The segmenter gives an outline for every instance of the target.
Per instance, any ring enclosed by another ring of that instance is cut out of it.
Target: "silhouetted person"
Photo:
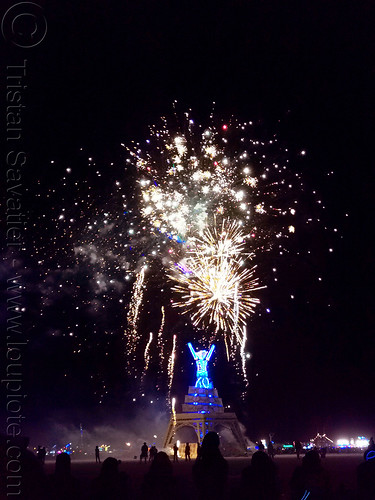
[[[368,450],[365,457],[365,461],[358,466],[357,471],[358,499],[359,500],[375,500],[375,448],[372,450]]]
[[[302,465],[297,467],[294,471],[290,485],[291,487],[291,500],[300,500],[303,498],[307,498],[310,500],[324,500],[332,498],[330,487],[330,479],[328,474],[321,464],[321,459],[317,450],[308,451],[302,460]]]
[[[267,450],[269,457],[273,459],[275,454],[274,448],[272,442],[273,441],[269,441],[268,445],[267,446]]]
[[[297,459],[301,458],[300,457],[300,455],[302,451],[302,445],[300,441],[296,440],[294,443],[294,447],[297,455]]]
[[[128,476],[124,472],[120,472],[118,469],[120,461],[114,458],[110,457],[105,459],[101,467],[101,471],[99,477],[98,477],[92,481],[90,500],[125,500],[130,498],[130,489]]]
[[[185,461],[189,460],[189,461],[191,460],[190,453],[190,444],[188,443],[186,443],[185,448]]]
[[[95,457],[96,463],[100,463],[101,462],[100,459],[100,451],[98,446],[96,446],[95,449]]]
[[[155,457],[158,452],[157,448],[155,447],[157,446],[152,445],[149,451],[149,461],[152,461]]]
[[[146,443],[145,441],[141,448],[141,449],[140,459],[141,463],[143,458],[146,464],[147,461],[148,455],[148,447]]]
[[[9,436],[4,436],[0,435],[0,499],[15,498],[22,500],[51,500],[52,496],[50,495],[48,479],[44,472],[41,462],[34,453],[27,449],[29,442],[29,438],[20,436],[9,439]]]
[[[180,498],[180,491],[177,492],[176,481],[173,475],[173,467],[168,455],[164,452],[158,452],[152,462],[149,470],[146,474],[142,483],[141,496],[141,500],[173,500],[178,497]]]
[[[198,441],[197,446],[197,459],[200,455],[201,445]]]
[[[208,432],[204,438],[201,446],[200,453],[193,466],[193,477],[199,493],[199,500],[213,499],[217,500],[226,498],[226,490],[228,471],[228,465],[226,461],[223,457],[219,449],[220,441],[217,432]]]
[[[78,500],[80,497],[79,483],[77,479],[71,475],[71,463],[70,456],[66,453],[62,453],[56,456],[55,471],[50,477],[50,483],[51,497],[55,500]]]
[[[375,445],[373,437],[371,437],[369,441],[369,444],[367,448],[364,453],[364,460],[366,460],[367,453],[370,451],[375,451]]]
[[[175,443],[173,447],[174,457],[173,455],[173,460],[174,462],[178,462],[178,449],[179,449],[177,445],[177,443]]]
[[[39,461],[40,460],[42,463],[42,449],[40,445],[39,444],[36,452],[36,455]]]
[[[45,463],[46,452],[46,448],[44,446],[40,451],[40,459],[43,464]]]
[[[258,443],[258,450],[260,451],[264,451],[265,449],[265,448],[262,442],[260,440]]]
[[[249,499],[256,500],[277,500],[280,496],[280,489],[277,477],[275,464],[267,454],[261,451],[256,451],[252,457],[251,461],[251,465],[245,468],[242,473],[241,482],[241,491],[240,496],[241,500],[245,500]]]

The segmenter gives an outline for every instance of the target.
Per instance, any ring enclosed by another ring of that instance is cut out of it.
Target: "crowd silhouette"
[[[302,458],[302,465],[297,467],[294,472],[291,482],[291,500],[301,500],[304,496],[309,498],[311,500],[316,499],[327,500],[332,498],[332,494],[330,484],[330,478],[327,472],[321,463],[320,453],[316,450],[311,450]]]
[[[193,466],[193,476],[198,492],[198,496],[199,500],[205,500],[209,498],[222,499],[226,498],[226,493],[228,470],[228,463],[223,457],[219,449],[220,441],[217,432],[208,432],[204,438],[197,458]]]
[[[364,462],[360,464],[357,470],[358,498],[361,500],[371,500],[375,499],[375,447],[374,443],[373,438],[371,438],[369,447],[366,451],[364,455]]]
[[[71,474],[71,461],[70,456],[66,453],[61,453],[56,458],[54,475],[53,473],[50,477],[50,490],[55,500],[66,500],[64,499],[78,500],[81,498],[79,481]]]
[[[240,499],[244,500],[249,498],[259,500],[267,499],[272,500],[277,500],[280,496],[280,487],[277,475],[277,469],[271,457],[261,450],[259,450],[253,454],[250,465],[243,470],[241,478]]]
[[[100,475],[92,481],[90,500],[126,500],[131,498],[131,493],[129,479],[128,475],[124,472],[119,470],[120,461],[112,457],[108,457],[104,461],[101,467]]]
[[[69,454],[63,453],[56,456],[54,473],[46,475],[44,461],[45,456],[40,445],[35,455],[28,448],[28,439],[20,438],[17,442],[19,468],[22,473],[22,489],[16,494],[17,483],[13,483],[13,491],[9,490],[9,470],[5,458],[8,444],[5,436],[0,436],[0,500],[10,497],[9,493],[23,500],[185,500],[230,500],[234,499],[245,500],[375,500],[375,445],[372,438],[356,473],[357,483],[356,491],[350,491],[343,484],[334,490],[331,480],[320,451],[315,449],[306,452],[299,450],[297,457],[301,456],[286,488],[282,488],[278,473],[273,447],[268,442],[267,451],[262,447],[249,458],[250,464],[244,468],[238,481],[233,486],[233,477],[228,481],[229,466],[220,451],[220,440],[217,433],[209,431],[204,438],[192,466],[177,464],[178,446],[174,446],[173,460],[163,451],[158,452],[154,445],[149,448],[145,442],[141,448],[140,461],[150,463],[137,490],[133,488],[131,474],[124,472],[127,467],[114,457],[108,457],[102,462],[97,477],[90,481],[90,487],[81,488],[80,482],[71,472],[71,459]],[[187,443],[182,453],[185,457],[185,463],[190,461],[190,443]],[[95,450],[95,461],[100,463],[100,458]],[[185,475],[178,474],[184,466]]]
[[[173,466],[168,456],[165,452],[158,452],[153,459],[149,470],[145,476],[142,484],[141,499],[146,500],[152,499],[159,500],[173,500],[176,496],[177,489],[176,480],[173,473]]]

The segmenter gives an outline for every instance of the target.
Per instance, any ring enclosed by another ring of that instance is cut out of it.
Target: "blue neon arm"
[[[198,359],[198,355],[197,357],[195,350],[193,348],[191,343],[188,343],[188,346],[190,350],[192,355],[193,355],[194,360]]]
[[[215,348],[215,345],[213,344],[210,349],[206,358],[207,361],[209,361]]]

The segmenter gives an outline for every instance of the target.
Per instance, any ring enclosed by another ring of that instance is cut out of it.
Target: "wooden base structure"
[[[239,426],[236,414],[232,412],[225,412],[222,401],[215,388],[207,389],[190,386],[189,391],[182,406],[182,413],[176,413],[172,415],[169,423],[164,443],[164,448],[169,448],[174,444],[178,430],[184,427],[188,427],[193,428],[197,437],[197,442],[201,444],[205,435],[210,431],[215,431],[219,433],[224,429],[231,431],[240,452],[245,454],[247,450],[246,442]]]

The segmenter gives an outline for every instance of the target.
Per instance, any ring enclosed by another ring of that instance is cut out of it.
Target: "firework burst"
[[[255,250],[266,249],[275,244],[275,234],[279,237],[290,235],[290,218],[296,214],[296,200],[289,200],[289,206],[285,208],[285,190],[289,191],[301,181],[299,174],[295,174],[293,180],[287,180],[287,160],[281,159],[285,153],[278,145],[277,139],[261,142],[253,139],[252,123],[242,124],[232,120],[228,126],[202,128],[198,126],[187,115],[179,133],[171,134],[165,119],[161,128],[150,127],[151,135],[143,149],[138,143],[127,149],[130,154],[129,162],[134,164],[137,170],[140,193],[140,211],[143,217],[151,226],[153,232],[183,245],[193,238],[201,237],[208,228],[213,227],[215,218],[219,217],[228,219],[244,227],[254,240],[251,245]],[[283,197],[283,207],[278,205]]]
[[[255,267],[246,268],[248,255],[244,251],[246,237],[236,223],[223,221],[220,230],[215,226],[213,230],[208,229],[203,235],[202,239],[197,239],[193,248],[188,251],[186,259],[174,266],[174,271],[169,275],[177,283],[172,288],[180,298],[174,305],[190,315],[194,325],[207,329],[214,327],[216,332],[222,332],[226,340],[230,339],[232,346],[236,340],[241,346],[243,338],[241,331],[247,319],[260,300],[254,296],[254,292],[260,288],[258,280],[254,275]]]

